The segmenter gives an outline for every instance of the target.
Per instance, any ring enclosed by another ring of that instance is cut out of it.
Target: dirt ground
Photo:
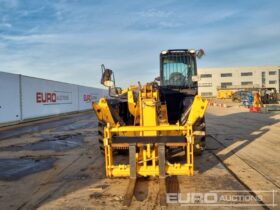
[[[70,117],[25,124],[21,126],[13,126],[0,129],[0,209],[38,209],[42,210],[51,209],[124,209],[122,202],[128,183],[128,179],[124,178],[109,179],[105,177],[104,159],[100,152],[97,137],[97,120],[92,111],[87,113],[75,114]],[[230,195],[259,196],[259,201],[251,200],[245,203],[250,207],[242,207],[243,202],[236,200],[222,202],[223,206],[197,203],[191,206],[186,203],[177,204],[170,204],[166,207],[159,207],[159,186],[157,178],[142,178],[138,181],[130,209],[226,209],[234,207],[248,209],[279,209],[279,200],[280,170],[280,113],[249,113],[246,109],[233,106],[228,108],[208,107],[206,118],[207,124],[207,146],[202,156],[195,157],[195,175],[191,177],[173,177],[172,182],[178,182],[179,192],[183,195],[190,193],[206,193],[213,192],[222,195]]]

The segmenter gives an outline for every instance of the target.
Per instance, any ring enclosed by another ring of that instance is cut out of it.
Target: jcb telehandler
[[[102,66],[102,76],[101,83],[109,88],[109,97],[104,97],[100,99],[98,103],[93,102],[93,108],[99,120],[99,139],[101,152],[104,152],[106,167],[106,175],[109,177],[121,177],[125,176],[130,177],[130,184],[124,201],[124,205],[129,205],[132,197],[136,178],[140,176],[159,176],[160,180],[160,184],[161,204],[164,205],[165,189],[165,177],[171,175],[193,175],[194,171],[194,154],[200,154],[203,150],[205,146],[205,121],[204,116],[208,101],[197,95],[198,89],[198,82],[196,58],[200,58],[204,54],[203,50],[174,49],[176,50],[165,50],[160,53],[160,77],[156,78],[154,82],[148,83],[143,86],[139,83],[123,90],[115,86],[115,80],[113,71]],[[121,164],[115,165],[114,160],[114,155],[118,152],[128,151],[129,160],[127,164]],[[178,153],[183,154],[183,161],[176,161],[173,157]]]

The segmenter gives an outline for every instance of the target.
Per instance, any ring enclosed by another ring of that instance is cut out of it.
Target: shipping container
[[[79,96],[79,110],[84,110],[93,108],[92,107],[92,103],[93,101],[97,101],[104,95],[104,91],[102,91],[102,89],[87,87],[83,86],[79,86],[78,88]]]
[[[41,79],[24,76],[22,76],[21,86],[22,88],[22,115],[23,119],[39,117],[52,115],[69,112],[78,111],[78,87],[75,85],[59,82]]]
[[[20,75],[12,74],[8,73],[0,72],[0,123],[7,123],[21,120],[20,99]]]
[[[107,90],[96,88],[82,86],[66,83],[31,77],[7,73],[0,72],[0,125],[13,122],[41,117],[43,117],[65,113],[92,109],[92,101],[98,101],[103,96],[107,96]]]

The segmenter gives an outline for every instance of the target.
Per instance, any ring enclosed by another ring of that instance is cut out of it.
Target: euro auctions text
[[[255,192],[242,190],[244,191],[218,191],[200,192],[178,193],[167,193],[166,197],[167,203],[172,204],[179,204],[182,206],[236,206],[240,207],[245,206],[243,207],[254,206],[264,206],[262,203],[263,196],[271,195],[271,202],[265,206],[268,206],[275,207],[279,205],[275,201],[275,197],[277,192],[273,190],[271,191],[259,191]]]

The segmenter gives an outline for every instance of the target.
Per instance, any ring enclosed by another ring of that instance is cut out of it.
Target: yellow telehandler
[[[166,176],[175,175],[186,175],[191,176],[194,172],[194,154],[201,154],[205,147],[205,120],[204,116],[208,101],[197,95],[198,89],[198,82],[196,58],[201,58],[204,54],[203,50],[176,49],[172,50],[165,50],[160,53],[160,76],[153,82],[142,85],[138,82],[138,85],[133,85],[123,90],[115,85],[115,79],[113,71],[102,66],[102,74],[101,83],[105,86],[109,88],[109,97],[104,97],[100,99],[98,103],[94,102],[93,107],[99,121],[99,139],[101,152],[104,153],[105,159],[106,177],[130,177],[129,187],[124,200],[124,205],[128,206],[130,204],[137,177],[142,176],[158,176],[160,180],[160,201],[161,205],[165,205],[165,180]],[[128,152],[128,163],[115,164],[114,157],[118,153]],[[173,157],[181,153],[181,160],[177,162]]]

